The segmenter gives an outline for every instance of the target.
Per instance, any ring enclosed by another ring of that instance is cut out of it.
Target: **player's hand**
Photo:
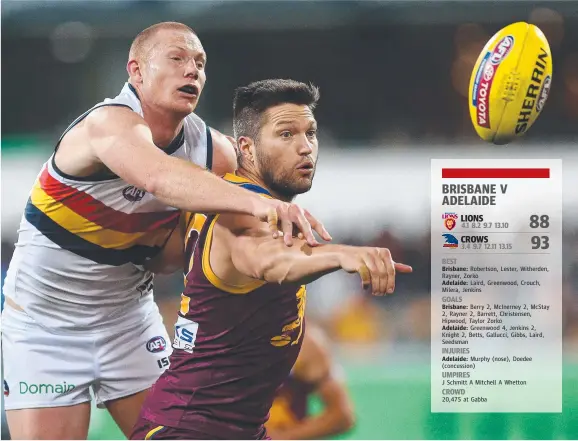
[[[283,235],[284,241],[287,246],[292,246],[293,240],[294,227],[298,232],[298,236],[304,239],[312,247],[319,245],[319,243],[315,237],[313,231],[317,232],[321,238],[327,241],[333,240],[322,223],[312,216],[309,212],[294,204],[272,199],[260,198],[261,203],[257,205],[254,215],[262,221],[267,222],[274,238],[278,238],[281,232]]]
[[[409,266],[404,264],[394,262],[388,248],[364,247],[344,247],[340,254],[340,260],[341,268],[349,273],[358,273],[361,277],[363,289],[371,287],[373,295],[381,295],[394,293],[395,285],[396,272],[407,273],[411,273],[413,269]]]

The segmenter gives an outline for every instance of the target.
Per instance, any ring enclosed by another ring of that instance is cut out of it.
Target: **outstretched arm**
[[[190,162],[167,155],[154,145],[151,131],[142,117],[127,108],[106,106],[95,110],[85,120],[90,141],[90,149],[94,159],[102,163],[125,181],[154,195],[165,204],[191,212],[218,213],[234,213],[251,215],[276,227],[280,222],[287,246],[292,244],[291,235],[293,224],[303,233],[309,244],[314,246],[318,244],[312,232],[312,226],[325,240],[330,240],[330,236],[316,219],[305,214],[299,207],[279,201],[261,198],[257,195],[223,180],[204,169]],[[274,237],[278,237],[277,230]]]
[[[258,204],[256,196],[245,190],[232,185],[191,162],[176,158],[166,154],[154,145],[151,131],[143,118],[129,109],[122,107],[107,107],[94,110],[86,119],[93,155],[113,172],[128,182],[149,192],[168,205],[194,212],[223,212],[253,214],[255,208]]]
[[[226,246],[230,253],[230,259],[234,270],[248,278],[274,283],[292,283],[307,284],[329,273],[342,269],[348,272],[360,274],[363,287],[372,286],[374,294],[393,293],[396,271],[411,272],[411,267],[393,262],[388,249],[357,247],[330,244],[311,247],[303,240],[297,238],[293,247],[286,247],[281,243],[272,239],[267,228],[255,219],[247,216],[231,215],[224,215],[219,218],[219,227],[222,232],[219,239],[227,242]]]

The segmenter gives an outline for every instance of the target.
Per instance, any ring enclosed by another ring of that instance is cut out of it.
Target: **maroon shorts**
[[[220,437],[192,430],[159,425],[141,417],[133,429],[130,439],[133,440],[198,440],[233,439],[225,436]],[[253,438],[259,440],[270,440],[264,427],[263,426],[257,437]],[[235,437],[234,439],[244,439]]]

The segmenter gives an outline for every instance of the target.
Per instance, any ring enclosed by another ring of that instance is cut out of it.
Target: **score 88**
[[[550,224],[549,223],[549,216],[544,214],[540,216],[534,214],[530,216],[530,221],[529,226],[534,229],[537,228],[548,228]],[[532,249],[549,249],[549,236],[531,236]]]

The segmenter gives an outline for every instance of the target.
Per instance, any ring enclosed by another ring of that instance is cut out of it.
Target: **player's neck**
[[[245,167],[239,167],[236,172],[237,175],[245,178],[253,182],[261,187],[265,189],[270,193],[273,198],[287,202],[291,202],[295,197],[289,197],[285,195],[282,195],[269,188],[261,177],[256,171],[244,168]]]
[[[163,149],[169,146],[179,133],[183,126],[184,118],[153,108],[143,103],[142,106],[144,118],[147,123],[148,124],[152,134],[154,143],[159,147]]]

